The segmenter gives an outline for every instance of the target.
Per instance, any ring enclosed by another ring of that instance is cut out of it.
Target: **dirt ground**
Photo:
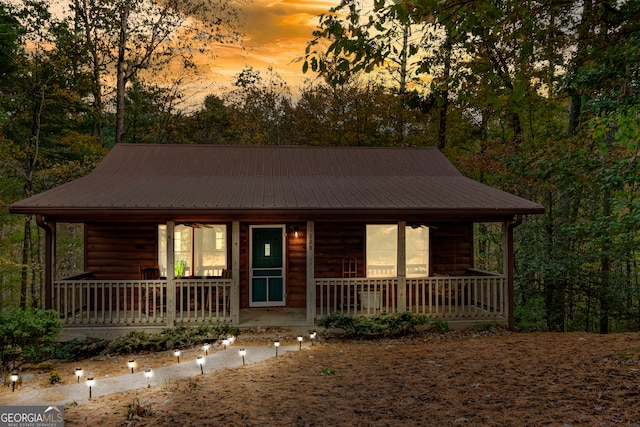
[[[514,333],[501,330],[482,332],[425,333],[409,338],[368,341],[350,341],[320,336],[314,346],[259,363],[237,368],[210,372],[193,378],[146,389],[102,397],[65,409],[65,426],[440,426],[472,425],[493,426],[640,426],[640,334],[593,335],[581,333]],[[64,373],[63,381],[75,381],[73,365],[81,365],[97,375],[104,370],[126,369],[127,357],[105,357],[76,364],[57,363],[54,368]],[[170,353],[135,357],[140,361],[145,357],[153,357],[154,366],[175,362]],[[41,374],[41,386],[48,386],[48,374]],[[258,337],[251,344],[270,344]]]

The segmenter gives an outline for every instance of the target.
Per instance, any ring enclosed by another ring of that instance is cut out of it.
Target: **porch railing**
[[[117,281],[79,280],[75,279],[54,281],[52,292],[52,308],[58,312],[64,325],[170,325],[172,319],[179,323],[210,321],[231,321],[230,308],[231,279],[186,279],[174,280],[171,287],[167,280],[123,280]],[[175,298],[169,298],[168,289],[175,289]]]
[[[406,279],[405,292],[406,297],[405,306],[406,311],[434,318],[447,319],[506,319],[506,278],[500,275],[428,277]],[[335,278],[333,279],[316,279],[316,314],[318,318],[335,313],[370,316],[381,312],[394,313],[398,311],[399,279],[395,278],[381,279],[355,278]]]

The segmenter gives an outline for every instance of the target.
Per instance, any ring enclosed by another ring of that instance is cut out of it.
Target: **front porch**
[[[226,322],[242,327],[294,327],[311,326],[318,319],[334,313],[356,316],[371,316],[381,313],[400,313],[406,311],[445,321],[491,322],[506,323],[508,319],[505,276],[471,270],[472,275],[444,277],[400,278],[314,278],[308,285],[308,299],[306,309],[280,308],[240,308],[238,283],[232,279],[212,278],[192,279],[124,280],[108,281],[77,277],[53,282],[52,307],[59,313],[64,327],[108,326],[140,326],[171,327],[175,325]]]

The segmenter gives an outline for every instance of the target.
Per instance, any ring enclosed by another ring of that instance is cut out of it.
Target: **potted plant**
[[[186,260],[182,259],[175,265],[175,274],[177,278],[181,278],[184,274],[187,264]]]

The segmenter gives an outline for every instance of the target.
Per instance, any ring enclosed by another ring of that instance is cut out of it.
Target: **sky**
[[[198,57],[197,63],[203,76],[201,81],[191,87],[194,98],[201,98],[208,93],[225,89],[232,85],[235,76],[248,66],[255,68],[264,76],[268,67],[272,67],[293,89],[300,86],[311,75],[302,73],[302,62],[296,62],[297,58],[304,56],[306,45],[313,38],[312,33],[318,22],[318,15],[328,12],[331,7],[338,4],[339,0],[252,0],[241,7],[244,14],[242,31],[244,35],[242,46],[238,44],[218,45],[213,50],[214,57]]]

